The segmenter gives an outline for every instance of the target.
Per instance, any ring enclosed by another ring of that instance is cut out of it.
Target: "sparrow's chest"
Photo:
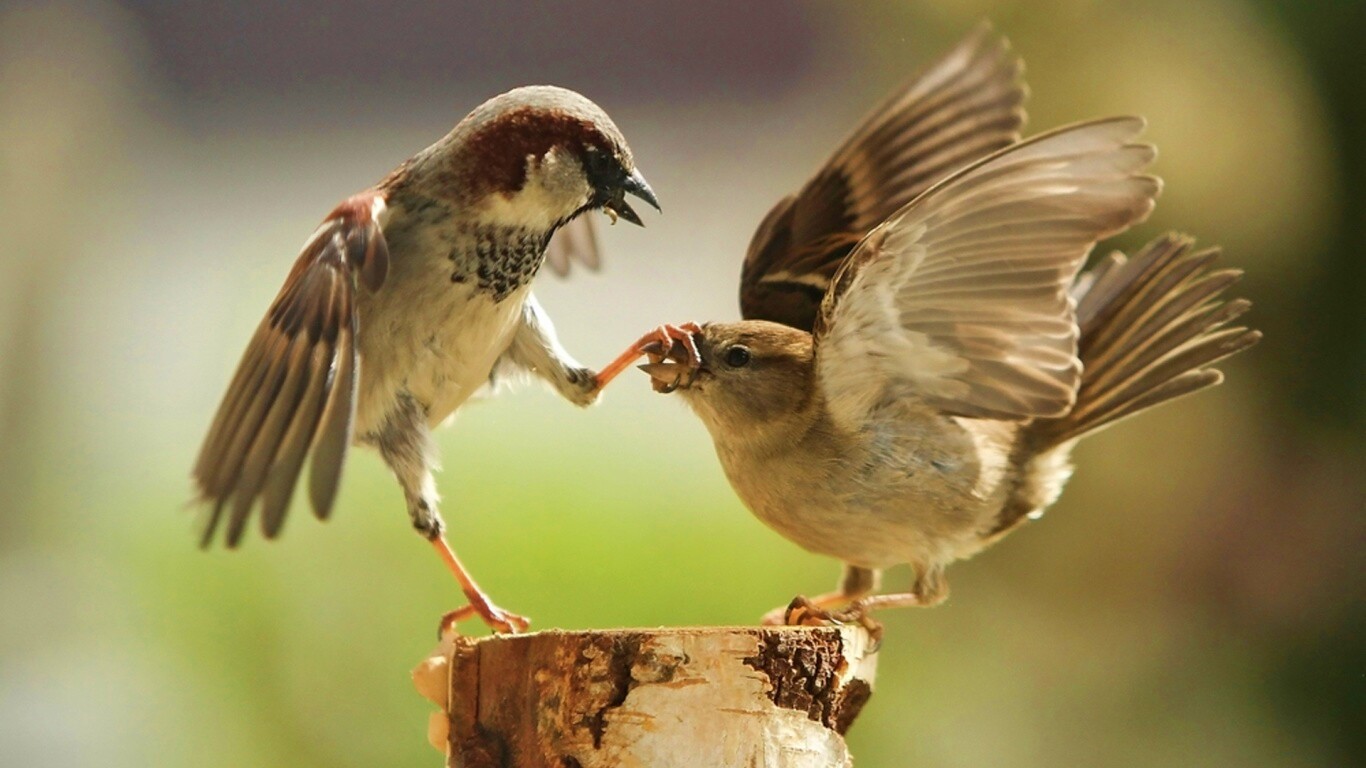
[[[542,264],[549,233],[543,228],[491,222],[455,209],[449,201],[425,197],[406,199],[391,217],[385,232],[397,268],[405,270],[407,276],[426,282],[441,282],[436,276],[444,276],[446,287],[469,287],[499,303],[533,279]]]
[[[385,229],[391,253],[391,270],[381,291],[362,298],[362,377],[358,419],[360,428],[380,420],[401,392],[410,395],[427,409],[429,424],[440,423],[488,380],[492,367],[509,345],[519,323],[530,286],[543,258],[545,236],[520,230],[467,223],[424,220],[425,211],[417,211],[402,225]]]
[[[454,227],[446,255],[450,270],[449,280],[454,285],[465,285],[497,302],[503,301],[514,292],[531,282],[543,262],[547,239],[544,233],[493,225],[461,224]]]
[[[899,417],[870,423],[860,434],[833,440],[827,435],[794,442],[788,450],[759,457],[717,442],[718,455],[736,492],[762,521],[806,549],[867,567],[881,568],[910,561],[932,562],[949,560],[977,530],[981,516],[999,502],[993,499],[1000,477],[989,478],[970,436],[945,419],[922,419],[919,414],[894,414]]]

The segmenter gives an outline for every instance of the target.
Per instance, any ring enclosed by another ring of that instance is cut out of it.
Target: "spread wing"
[[[309,489],[312,506],[318,517],[327,518],[334,502],[346,449],[350,442],[358,377],[356,292],[359,284],[372,291],[381,288],[387,273],[389,256],[380,221],[385,206],[379,195],[368,193],[351,198],[336,209],[307,242],[286,281],[251,340],[214,419],[192,474],[200,498],[209,508],[201,545],[210,545],[220,524],[226,525],[225,539],[229,548],[238,545],[253,507],[260,500],[262,532],[270,539],[277,535],[306,457],[311,457]]]
[[[843,265],[823,301],[815,329],[818,378],[834,418],[850,429],[889,394],[915,397],[949,415],[1012,420],[1066,414],[1075,400],[1080,371],[1075,303],[1068,290],[1089,251],[1098,240],[1121,231],[1149,215],[1161,181],[1141,173],[1156,156],[1152,146],[1131,143],[1144,127],[1139,118],[1112,118],[1059,129],[1002,150],[940,182],[870,233]]]
[[[557,229],[546,248],[545,262],[558,277],[567,277],[575,261],[591,271],[596,271],[600,265],[600,253],[594,224],[587,214],[574,218]]]
[[[1005,42],[983,24],[938,61],[916,76],[866,117],[821,169],[798,193],[782,200],[767,214],[751,241],[741,277],[740,302],[744,318],[769,320],[810,331],[821,300],[839,264],[868,232],[938,180],[970,162],[1017,141],[1026,117],[1022,105],[1027,91],[1021,81],[1022,65]]]

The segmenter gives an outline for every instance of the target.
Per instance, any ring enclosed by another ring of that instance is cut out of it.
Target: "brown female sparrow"
[[[238,545],[254,507],[266,538],[277,536],[306,457],[310,460],[308,491],[314,513],[323,520],[331,513],[347,448],[352,442],[376,448],[401,484],[414,528],[434,544],[471,603],[457,617],[475,612],[496,631],[519,631],[528,620],[497,607],[484,595],[445,541],[433,476],[438,457],[429,433],[490,381],[493,370],[512,368],[535,373],[575,405],[589,405],[623,361],[601,376],[581,366],[560,345],[549,319],[529,290],[553,234],[568,223],[575,240],[551,256],[560,272],[574,253],[591,266],[597,262],[590,230],[579,214],[598,209],[639,225],[640,219],[623,197],[629,193],[659,208],[620,131],[604,111],[583,96],[559,87],[519,87],[483,103],[436,143],[403,163],[375,186],[340,203],[311,236],[250,343],[213,422],[192,475],[208,511],[201,542],[207,547],[221,526],[229,548]]]
[[[725,474],[746,506],[768,525],[805,548],[846,563],[839,589],[767,614],[767,622],[863,617],[874,608],[937,604],[947,596],[944,567],[980,551],[1055,501],[1071,471],[1069,454],[1077,439],[1141,410],[1221,382],[1221,374],[1207,366],[1258,341],[1257,331],[1222,327],[1250,306],[1244,299],[1221,303],[1219,295],[1240,273],[1207,271],[1216,251],[1191,252],[1190,240],[1167,235],[1129,259],[1117,253],[1078,280],[1078,272],[1095,243],[1147,217],[1161,188],[1159,180],[1143,173],[1156,151],[1133,141],[1144,125],[1139,118],[1122,117],[1077,124],[999,149],[927,186],[903,173],[957,148],[970,155],[983,126],[998,126],[998,141],[1019,125],[1016,107],[1003,98],[971,111],[981,87],[957,88],[968,63],[987,49],[978,36],[913,84],[900,110],[919,113],[914,120],[874,113],[800,194],[781,201],[756,232],[741,277],[742,322],[682,326],[692,337],[647,343],[652,362],[642,366],[660,392],[677,391],[708,427]],[[882,570],[904,562],[913,567],[915,583],[907,593],[875,595]]]

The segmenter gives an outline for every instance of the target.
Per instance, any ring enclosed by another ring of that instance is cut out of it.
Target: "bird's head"
[[[656,392],[679,392],[705,423],[714,436],[764,427],[806,412],[814,389],[813,345],[810,334],[779,324],[765,321],[744,321],[736,323],[711,323],[690,334],[698,355],[691,361],[684,345],[676,340],[668,351],[656,350],[649,363],[638,366],[652,377]]]
[[[657,198],[634,163],[632,153],[619,129],[600,107],[576,92],[552,86],[522,87],[492,98],[471,112],[447,137],[432,148],[441,159],[418,159],[436,167],[443,185],[487,218],[504,225],[549,230],[586,211],[599,210],[641,226],[641,219],[624,198],[630,194],[659,209]]]

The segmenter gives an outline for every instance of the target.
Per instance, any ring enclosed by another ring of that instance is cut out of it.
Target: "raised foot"
[[[701,328],[695,323],[690,322],[679,325],[662,325],[641,337],[597,374],[594,381],[598,389],[603,388],[630,365],[642,356],[649,355],[652,362],[657,363],[667,356],[685,364],[688,370],[694,370],[702,363],[693,334],[701,334]]]
[[[651,362],[637,367],[652,377],[652,386],[655,391],[666,394],[674,391],[680,387],[690,385],[702,363],[700,352],[696,345],[696,338],[701,335],[703,329],[695,323],[689,322],[677,326],[663,325],[647,338],[654,337],[641,348]]]

